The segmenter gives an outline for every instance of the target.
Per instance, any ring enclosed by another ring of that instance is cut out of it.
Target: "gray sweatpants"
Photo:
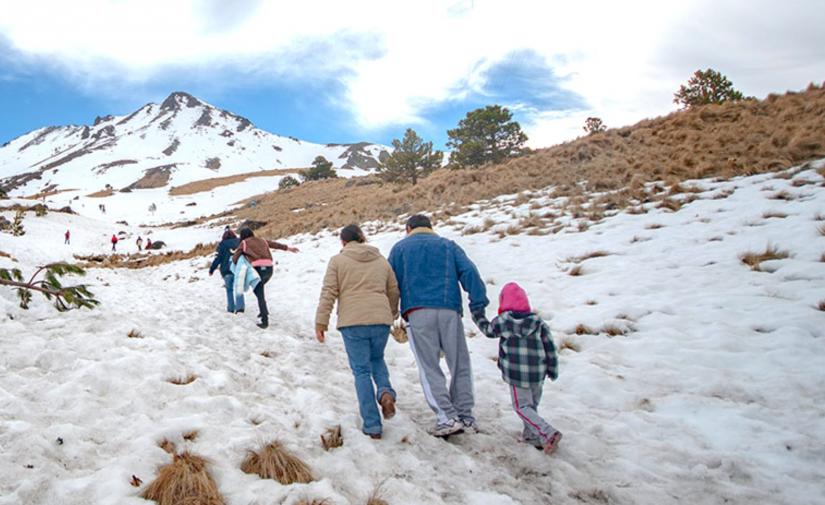
[[[471,422],[475,421],[472,412],[474,405],[473,381],[470,358],[461,317],[457,312],[447,309],[417,309],[408,316],[408,338],[418,367],[421,384],[427,402],[436,415],[438,424],[446,424],[449,420],[457,418]],[[443,350],[451,377],[449,391],[445,385],[446,380],[439,361]]]
[[[557,430],[538,414],[537,409],[542,396],[543,383],[531,385],[530,389],[518,387],[508,384],[510,392],[513,408],[524,424],[524,429],[522,435],[522,439],[526,442],[535,445],[545,445],[551,436]]]

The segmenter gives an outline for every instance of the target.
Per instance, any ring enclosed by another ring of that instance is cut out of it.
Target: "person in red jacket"
[[[67,229],[64,235],[64,244],[70,244],[70,231]]]
[[[111,241],[112,247],[112,252],[116,252],[116,246],[118,242],[118,237],[114,234],[113,234],[110,241]]]

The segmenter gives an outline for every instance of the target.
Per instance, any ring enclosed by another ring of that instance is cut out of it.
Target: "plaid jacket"
[[[536,314],[522,314],[511,312],[505,312],[494,318],[492,322],[488,321],[483,311],[477,311],[473,313],[474,322],[488,338],[500,338],[498,365],[506,382],[517,387],[527,388],[531,385],[542,383],[547,375],[554,381],[558,376],[558,362],[555,348],[549,328]]]

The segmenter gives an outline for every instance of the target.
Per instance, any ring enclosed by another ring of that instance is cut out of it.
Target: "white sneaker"
[[[461,423],[463,424],[464,429],[466,433],[475,434],[479,433],[480,431],[477,424],[475,420],[468,419],[464,418],[466,419],[461,419]]]
[[[457,419],[453,419],[443,424],[437,424],[430,432],[433,436],[438,437],[444,438],[454,434],[461,433],[464,431],[464,424]]]

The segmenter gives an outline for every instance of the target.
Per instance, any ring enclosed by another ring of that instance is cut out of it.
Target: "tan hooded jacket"
[[[383,324],[390,325],[398,315],[399,291],[395,276],[388,262],[375,247],[355,242],[349,242],[338,255],[331,258],[325,276],[316,315],[316,329],[327,331],[332,308],[338,300],[337,328],[359,325]]]

